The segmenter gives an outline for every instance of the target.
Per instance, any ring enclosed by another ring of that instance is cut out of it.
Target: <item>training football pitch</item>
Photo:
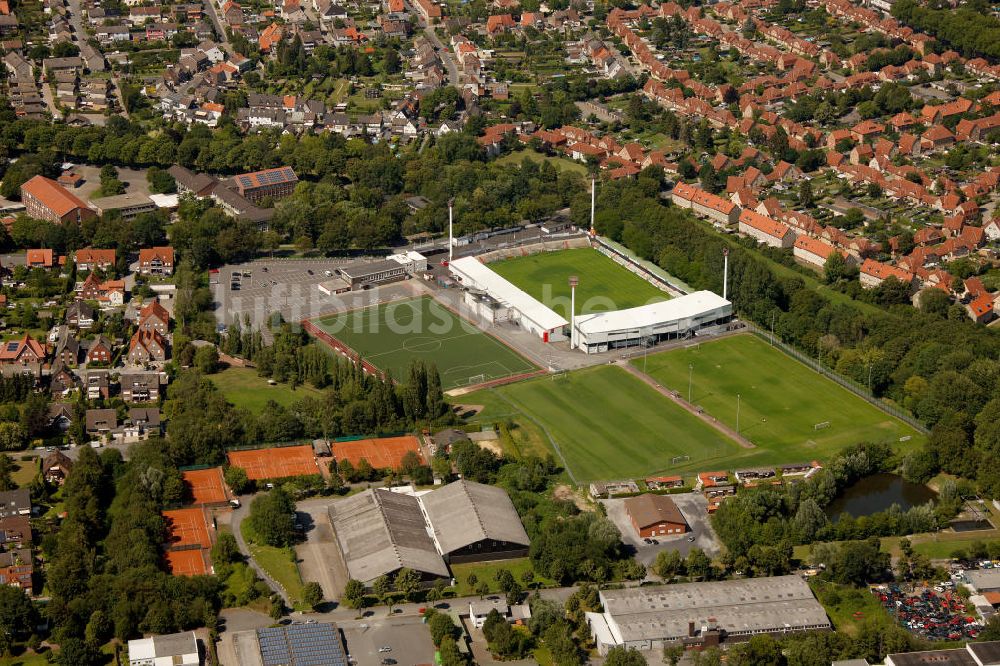
[[[597,251],[589,248],[578,248],[537,254],[490,263],[489,268],[568,319],[570,300],[569,276],[576,275],[579,279],[576,296],[576,313],[613,311],[670,299],[669,295]]]
[[[739,432],[756,445],[757,449],[741,450],[744,458],[739,465],[793,463],[825,458],[845,447],[863,441],[883,441],[895,443],[906,437],[905,446],[917,446],[923,438],[917,431],[753,335],[740,335],[669,351],[632,360],[633,366],[641,370],[645,362],[646,373],[687,398],[690,372],[692,402],[734,429],[739,408]]]
[[[313,324],[357,352],[362,358],[397,379],[402,380],[412,359],[435,365],[440,373],[444,390],[466,385],[533,371],[536,367],[503,343],[462,319],[429,297],[421,297],[313,319]]]
[[[526,420],[542,430],[559,448],[577,482],[641,477],[651,473],[694,468],[704,469],[718,466],[718,461],[728,459],[740,450],[737,445],[707,424],[620,367],[606,365],[511,384],[494,389],[467,394],[458,399],[464,404],[485,405],[480,420]]]

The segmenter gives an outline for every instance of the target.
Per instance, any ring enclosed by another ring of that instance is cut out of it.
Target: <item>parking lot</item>
[[[352,626],[342,626],[342,631],[353,663],[359,666],[379,666],[385,662],[399,666],[414,666],[434,663],[435,650],[427,626],[422,623],[420,617],[406,617],[375,619]],[[390,647],[389,651],[379,653],[379,648]],[[376,609],[377,614],[385,613],[384,609]]]
[[[680,510],[691,529],[687,534],[665,537],[657,537],[658,544],[646,544],[634,529],[625,510],[624,499],[613,499],[601,500],[607,511],[608,517],[618,528],[624,543],[635,549],[635,559],[648,566],[652,564],[659,552],[663,550],[675,550],[685,557],[693,547],[698,547],[711,557],[719,552],[719,543],[710,523],[707,511],[707,501],[701,493],[692,492],[670,496]],[[691,535],[695,537],[694,541],[687,540]]]
[[[262,327],[269,315],[279,311],[286,321],[298,321],[320,315],[353,309],[413,296],[415,292],[407,281],[336,295],[326,295],[319,291],[318,284],[335,278],[335,269],[364,259],[274,259],[224,266],[210,277],[217,323],[229,326],[238,320],[242,323],[248,314],[254,327]]]
[[[303,580],[318,582],[322,588],[324,599],[329,600],[339,599],[348,578],[346,567],[336,542],[336,537],[328,517],[328,507],[334,500],[329,498],[301,501],[297,507],[297,519],[304,527],[306,541],[295,546],[300,574]]]

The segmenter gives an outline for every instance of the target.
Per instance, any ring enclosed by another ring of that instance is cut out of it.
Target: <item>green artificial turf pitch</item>
[[[568,319],[570,299],[569,277],[575,274],[579,279],[576,296],[576,313],[588,313],[620,310],[669,299],[669,295],[616,263],[596,250],[587,247],[536,254],[490,263],[489,268]]]
[[[485,404],[484,417],[527,419],[541,426],[559,448],[569,468],[579,482],[643,477],[648,474],[673,471],[680,468],[714,469],[739,451],[738,445],[620,367],[604,365],[596,367],[506,385],[495,389],[467,394],[459,398],[463,404]],[[689,456],[687,460],[673,461],[680,456]]]
[[[533,371],[537,368],[503,343],[462,319],[428,296],[319,318],[312,321],[315,325],[339,340],[378,368],[401,380],[411,361],[418,359],[437,367],[445,390],[469,384],[472,379],[475,383]]]
[[[756,445],[758,449],[742,450],[748,458],[739,465],[793,463],[827,458],[844,447],[863,441],[884,441],[898,443],[901,437],[911,437],[902,444],[908,447],[917,446],[923,438],[912,428],[753,335],[740,335],[649,356],[645,361],[646,372],[663,385],[687,397],[690,367],[693,403],[731,427],[735,428],[739,393],[740,433]],[[644,361],[641,357],[632,361],[632,365],[642,370]]]

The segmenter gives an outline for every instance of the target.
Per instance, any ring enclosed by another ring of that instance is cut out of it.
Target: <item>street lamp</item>
[[[736,432],[738,436],[739,434],[740,428],[739,424],[741,400],[741,396],[738,392],[737,396],[738,400],[737,402],[736,423]]]
[[[689,380],[688,397],[688,401],[690,405],[692,402],[692,390],[693,368],[693,364],[689,364]]]
[[[577,276],[574,275],[569,277],[569,285],[571,289],[571,334],[570,339],[571,349],[576,347],[575,311],[575,291],[579,281]]]

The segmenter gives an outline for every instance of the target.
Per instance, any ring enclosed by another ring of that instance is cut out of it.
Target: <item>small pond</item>
[[[936,493],[925,485],[910,482],[898,475],[885,473],[867,476],[846,489],[827,507],[827,514],[834,518],[845,512],[854,517],[870,515],[887,509],[894,504],[898,504],[904,511],[932,500],[936,498]]]

